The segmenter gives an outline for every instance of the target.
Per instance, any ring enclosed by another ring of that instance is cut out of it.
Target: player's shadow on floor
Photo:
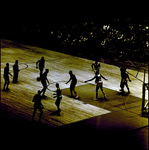
[[[57,110],[53,111],[49,111],[51,112],[47,115],[52,116],[61,116],[61,113]]]
[[[97,101],[103,102],[101,101],[105,102],[103,101],[108,101],[108,99],[105,99],[101,97],[100,98],[99,97]]]
[[[61,116],[60,112],[58,111],[54,111],[54,113],[53,111],[51,115],[56,116]]]
[[[87,85],[76,86],[76,89],[75,89],[79,97],[79,98],[75,100],[79,100],[83,102],[85,103],[83,104],[89,104],[102,108],[112,111],[114,111],[122,109],[126,109],[126,104],[128,109],[128,107],[131,107],[131,105],[135,105],[140,103],[141,99],[130,95],[121,96],[118,91],[110,90],[112,89],[103,88],[104,91],[107,97],[107,99],[104,99],[104,97],[100,89],[99,88],[98,95],[98,100],[94,100],[96,99],[96,93],[95,88],[96,90],[96,85],[90,84],[85,84]],[[64,95],[68,97],[70,97],[70,89],[68,88],[62,90],[62,95]]]

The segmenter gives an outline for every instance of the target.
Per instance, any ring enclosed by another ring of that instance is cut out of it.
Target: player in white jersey
[[[107,79],[100,74],[99,74],[97,70],[95,73],[95,75],[92,79],[85,81],[85,83],[89,81],[91,81],[95,79],[96,87],[96,100],[98,100],[98,92],[99,88],[100,88],[104,96],[104,99],[107,99],[105,94],[103,90],[103,83],[101,79],[102,78],[105,80],[109,80]]]

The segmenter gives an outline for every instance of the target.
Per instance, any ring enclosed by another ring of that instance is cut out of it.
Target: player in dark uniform
[[[3,91],[9,91],[10,89],[8,87],[10,82],[9,77],[9,75],[13,76],[12,75],[9,71],[9,63],[6,63],[6,67],[4,69],[4,73],[3,78],[4,76],[4,82],[5,80]],[[6,90],[5,88],[6,86]]]
[[[76,87],[77,81],[76,77],[71,70],[70,72],[69,70],[70,78],[68,82],[66,82],[66,84],[70,82],[71,81],[70,87],[71,97],[73,97],[73,95],[72,90],[75,94],[75,98],[78,98],[77,93],[75,90],[75,85]]]
[[[42,97],[47,97],[44,95],[47,88],[47,84],[46,81],[47,81],[49,85],[49,82],[47,78],[47,74],[49,73],[49,69],[44,70],[46,71],[41,75],[41,82],[43,86],[43,89],[40,91],[43,92]]]
[[[126,72],[126,68],[120,68],[121,74],[121,81],[120,85],[121,89],[120,90],[122,94],[125,94],[124,87],[125,85],[128,91],[129,94],[130,92],[129,88],[128,85],[127,81],[128,83],[128,79],[130,83],[131,81],[128,74]]]
[[[38,69],[39,67],[40,73],[40,79],[43,72],[43,70],[45,66],[45,61],[44,57],[40,57],[42,58],[36,62],[36,68]]]
[[[13,83],[18,83],[18,74],[20,70],[19,71],[18,60],[16,60],[14,65],[13,66]]]
[[[149,109],[149,101],[147,101],[144,107],[145,110]],[[148,91],[149,91],[149,83],[144,83],[145,86]]]
[[[98,72],[99,74],[100,66],[100,62],[99,62],[96,60],[91,66],[93,71],[96,72]]]
[[[98,100],[98,92],[99,88],[100,88],[104,96],[104,99],[107,99],[105,94],[103,90],[103,82],[101,80],[102,77],[104,80],[109,80],[107,79],[100,74],[97,72],[99,71],[95,72],[95,75],[92,79],[85,81],[85,83],[89,81],[91,81],[95,79],[96,87],[96,99],[94,100]]]
[[[34,97],[32,101],[33,103],[34,101],[34,112],[32,117],[32,121],[33,121],[36,113],[36,111],[38,108],[40,112],[39,121],[40,122],[42,115],[44,106],[43,108],[43,106],[41,102],[41,98],[42,98],[40,94],[41,94],[41,93],[40,89],[38,92],[37,90],[37,93]]]
[[[60,115],[60,113],[61,109],[59,108],[62,97],[60,88],[58,83],[56,83],[56,87],[57,89],[56,93],[52,94],[55,95],[53,98],[57,98],[55,104],[57,107],[58,111],[58,115]]]

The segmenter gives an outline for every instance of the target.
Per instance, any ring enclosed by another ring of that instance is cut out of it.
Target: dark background
[[[77,2],[73,2],[67,3],[59,3],[49,2],[45,3],[41,2],[31,3],[23,2],[15,4],[13,3],[2,3],[1,14],[1,38],[9,39],[28,44],[46,48],[74,55],[91,59],[95,59],[95,57],[112,59],[114,57],[119,58],[121,52],[128,56],[133,56],[128,59],[136,61],[147,61],[148,57],[143,51],[147,51],[148,53],[148,48],[146,46],[146,41],[149,39],[147,34],[149,30],[142,31],[138,26],[141,24],[144,28],[148,25],[148,3],[143,1],[139,2],[127,2],[127,3],[120,1],[119,2],[105,1],[93,3],[94,2],[85,3]],[[123,43],[113,38],[111,42],[107,42],[105,46],[101,46],[101,41],[108,37],[109,33],[108,31],[102,32],[101,31],[102,26],[110,23],[110,27],[121,31],[130,38],[130,36],[135,34],[136,38],[135,40],[135,44],[129,43]],[[79,43],[79,39],[83,35],[89,39],[85,42]],[[94,28],[94,34],[95,34],[93,38],[89,38],[89,34]],[[129,25],[133,25],[135,28],[131,33],[129,29]],[[64,43],[64,41],[68,36],[70,33],[70,37],[68,41]],[[62,37],[58,39],[59,33],[62,33]],[[72,44],[73,39],[76,39],[76,43]],[[112,45],[116,45],[117,50],[114,49],[116,48]],[[84,25],[86,21],[88,25]],[[125,59],[123,56],[121,60]]]

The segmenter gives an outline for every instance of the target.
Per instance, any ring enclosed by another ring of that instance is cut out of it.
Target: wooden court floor
[[[12,41],[2,39],[1,42],[1,117],[5,120],[17,121],[18,120],[25,123],[27,122],[31,122],[33,111],[33,104],[32,100],[37,91],[42,89],[41,81],[37,81],[37,77],[39,76],[39,70],[35,66],[36,63],[43,55],[45,59],[45,68],[50,70],[48,77],[50,83],[49,90],[46,91],[46,98],[42,99],[42,103],[44,106],[43,115],[40,123],[49,127],[61,127],[69,125],[73,123],[80,122],[84,121],[96,127],[96,129],[104,126],[105,121],[102,122],[103,126],[97,125],[101,122],[99,116],[105,116],[111,121],[108,117],[113,114],[119,114],[118,111],[123,110],[121,121],[124,116],[128,122],[133,118],[136,119],[136,124],[130,130],[148,125],[148,121],[146,118],[142,118],[140,114],[142,91],[141,92],[142,84],[138,80],[131,78],[132,82],[129,84],[131,92],[129,97],[122,98],[121,96],[119,100],[117,93],[119,89],[120,77],[119,67],[114,66],[101,63],[101,72],[109,81],[103,81],[105,90],[109,98],[109,101],[103,101],[101,92],[99,91],[101,97],[98,102],[91,102],[90,98],[94,98],[94,82],[86,83],[82,82],[89,79],[94,76],[93,72],[91,69],[91,65],[93,61],[80,58],[49,50],[19,43]],[[12,66],[16,60],[20,61],[19,62],[19,68],[21,69],[19,73],[19,81],[16,85],[12,83],[12,79],[10,76],[10,86],[9,84],[10,91],[6,92],[2,91],[4,83],[3,76],[4,67],[7,62],[10,64],[10,71],[12,74]],[[76,76],[78,80],[77,89],[80,93],[80,99],[74,99],[69,97],[69,84],[65,84],[69,79],[69,70],[72,70]],[[60,83],[60,87],[63,93],[63,98],[60,105],[61,110],[61,117],[56,114],[57,109],[55,105],[55,99],[53,99],[53,94],[56,89],[55,84],[56,82]],[[83,98],[86,93],[91,96],[86,102]],[[39,112],[37,111],[35,118],[35,123],[38,122]],[[98,121],[89,122],[86,120],[94,120],[98,116]],[[143,79],[143,74],[139,72],[138,77]],[[136,74],[136,72],[132,70],[128,70],[133,74]],[[117,126],[118,125],[114,120],[113,125]],[[106,122],[105,127],[110,128],[106,125],[110,123]],[[89,94],[90,88],[91,88],[91,94]],[[84,86],[86,88],[81,88]],[[91,87],[89,87],[90,83]],[[147,81],[147,74],[146,79]]]
[[[15,84],[12,83],[12,79],[10,76],[10,86],[9,84],[10,91],[6,92],[1,90],[1,103],[6,106],[5,108],[7,111],[6,117],[13,115],[14,118],[17,117],[21,118],[22,117],[27,120],[31,120],[33,112],[33,104],[32,100],[37,91],[42,89],[42,85],[40,81],[37,81],[37,77],[39,76],[39,70],[35,66],[36,62],[44,55],[46,61],[45,65],[50,71],[48,75],[49,82],[54,84],[50,87],[51,91],[47,90],[45,95],[48,96],[41,101],[44,107],[42,118],[41,122],[49,125],[55,127],[75,122],[93,117],[104,114],[110,113],[110,111],[88,104],[85,105],[83,102],[69,98],[64,95],[61,104],[61,116],[57,116],[56,113],[57,109],[55,105],[55,99],[53,98],[53,94],[52,90],[56,90],[54,83],[60,81],[60,88],[62,89],[67,87],[68,89],[69,85],[64,84],[69,79],[69,71],[71,68],[74,72],[78,72],[79,74],[83,73],[83,69],[80,72],[76,71],[78,66],[74,66],[74,62],[72,60],[73,56],[70,56],[52,51],[42,49],[38,48],[37,49],[32,47],[30,48],[24,46],[20,46],[10,41],[2,41],[2,47],[1,54],[2,52],[1,69],[1,89],[3,89],[4,82],[3,77],[3,72],[6,62],[10,63],[10,71],[12,74],[12,67],[15,60],[19,60],[19,66],[20,70],[19,75],[19,83]],[[35,117],[35,121],[38,121],[39,115],[38,110]],[[61,82],[61,81],[65,80],[65,82]],[[81,81],[80,84],[84,84]]]

